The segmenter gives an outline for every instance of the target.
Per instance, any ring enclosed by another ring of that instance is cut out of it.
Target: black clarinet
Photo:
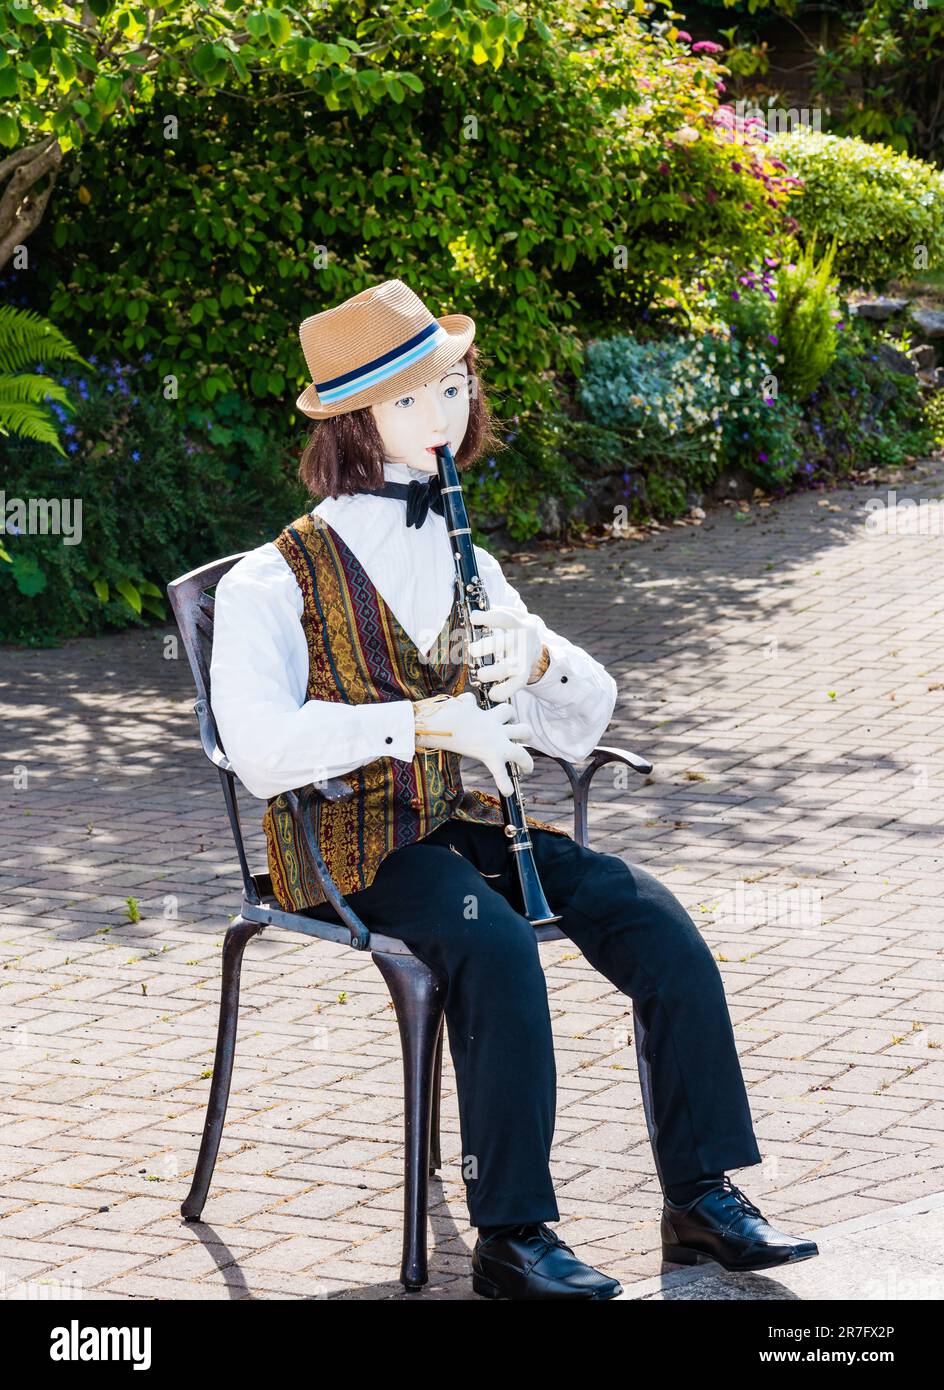
[[[445,520],[455,562],[458,604],[467,643],[475,638],[469,616],[470,611],[489,609],[488,596],[478,572],[469,523],[457,467],[449,445],[436,448],[436,453]],[[551,924],[560,920],[560,914],[553,913],[547,901],[539,878],[524,810],[516,765],[505,763],[513,786],[512,796],[499,793],[505,822],[504,831],[517,868],[524,914],[534,926]],[[491,700],[486,687],[472,681],[479,707],[491,708],[499,702]],[[470,674],[481,666],[493,664],[494,656],[488,654],[477,658],[469,657]]]

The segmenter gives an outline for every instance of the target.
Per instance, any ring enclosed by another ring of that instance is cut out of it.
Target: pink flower
[[[716,94],[721,95],[726,91],[726,87],[724,83],[718,80],[715,85]]]
[[[691,35],[685,31],[678,31],[677,37],[680,42],[691,43]]]
[[[707,53],[712,54],[724,52],[723,46],[714,42],[708,41],[699,41],[692,46],[692,53]]]

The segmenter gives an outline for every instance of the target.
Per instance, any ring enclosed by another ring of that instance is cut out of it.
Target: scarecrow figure
[[[525,744],[575,762],[590,753],[611,720],[618,690],[602,664],[532,614],[486,549],[474,548],[490,606],[477,616],[483,630],[467,651],[494,660],[476,672],[497,704],[483,709],[468,686],[468,656],[455,651],[455,568],[438,492],[437,446],[448,443],[460,468],[475,462],[496,439],[476,364],[475,323],[462,313],[436,318],[405,283],[391,279],[304,320],[299,336],[312,379],[296,405],[318,424],[302,456],[300,475],[321,503],[239,561],[217,585],[211,677],[212,707],[231,765],[251,793],[269,802],[263,821],[274,892],[284,908],[338,920],[306,868],[282,794],[325,778],[342,778],[356,793],[350,800],[314,803],[314,835],[333,879],[368,928],[400,938],[446,982],[445,1017],[456,1075],[467,1204],[478,1237],[472,1254],[473,1288],[484,1297],[607,1300],[622,1292],[619,1281],[583,1262],[547,1223],[560,1220],[549,1164],[556,1111],[556,1068],[546,983],[533,926],[515,908],[514,877],[498,797],[462,787],[459,756],[481,761],[501,793],[512,793],[506,763],[526,775],[534,766]],[[645,869],[579,845],[568,833],[528,816],[539,879],[564,931],[594,968],[634,1002],[644,1029],[638,1052],[647,1128],[663,1198],[661,1237],[666,1260],[689,1264],[712,1257],[728,1270],[762,1270],[818,1254],[815,1242],[776,1230],[726,1173],[761,1162],[720,972],[692,919],[674,895]]]

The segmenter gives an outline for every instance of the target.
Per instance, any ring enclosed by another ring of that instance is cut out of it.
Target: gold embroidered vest
[[[437,693],[457,695],[470,688],[463,647],[456,596],[439,636],[424,658],[341,536],[320,517],[307,514],[287,526],[274,542],[293,572],[303,596],[302,622],[309,650],[309,675],[306,698],[351,704],[424,698]],[[446,750],[418,748],[412,762],[382,756],[337,778],[351,786],[356,795],[341,802],[313,801],[314,839],[341,894],[345,895],[369,886],[386,855],[421,838],[449,817],[497,825],[505,824],[497,795],[462,788],[459,755]],[[273,892],[283,908],[296,911],[325,902],[325,896],[301,849],[283,793],[271,799],[263,819]],[[527,825],[565,834],[569,832],[527,815]]]

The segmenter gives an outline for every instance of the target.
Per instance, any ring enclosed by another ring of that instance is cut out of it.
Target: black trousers
[[[560,1220],[549,1166],[556,1111],[556,1070],[546,982],[532,925],[513,907],[516,876],[501,828],[450,819],[422,839],[387,855],[369,888],[348,895],[347,901],[369,928],[397,937],[446,981],[445,1019],[457,1083],[464,1181],[472,1226]],[[531,829],[535,858],[547,900],[561,916],[560,927],[599,972],[635,1003],[634,1037],[646,1123],[661,1186],[761,1163],[720,973],[710,950],[681,903],[647,871],[548,831]],[[337,921],[331,907],[319,907],[309,914]]]

